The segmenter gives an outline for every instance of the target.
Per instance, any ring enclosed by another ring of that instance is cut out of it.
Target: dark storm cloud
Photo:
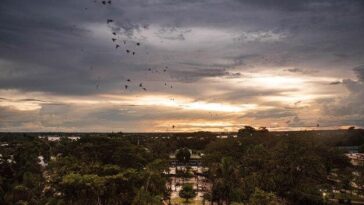
[[[83,25],[94,23],[105,24],[108,17],[115,20],[114,24],[109,25],[109,29],[126,35],[129,39],[134,39],[135,33],[144,29],[148,30],[151,24],[160,25],[162,29],[156,34],[162,39],[186,40],[185,33],[189,33],[193,27],[231,28],[247,30],[242,34],[248,38],[272,38],[270,31],[274,33],[283,33],[287,36],[284,41],[271,44],[262,43],[251,44],[243,39],[233,47],[224,47],[228,54],[220,55],[227,61],[225,68],[246,65],[252,66],[262,64],[280,65],[299,64],[310,59],[311,63],[320,64],[319,59],[326,58],[329,65],[333,55],[345,56],[345,61],[356,61],[363,56],[364,41],[353,41],[364,34],[364,21],[363,2],[354,0],[348,1],[290,1],[286,0],[274,1],[182,1],[114,1],[112,6],[103,6],[99,3],[84,0],[78,1],[55,1],[41,0],[36,2],[23,0],[19,1],[5,0],[0,6],[0,59],[12,62],[5,67],[20,75],[8,75],[6,80],[2,79],[0,86],[4,88],[13,88],[30,91],[42,91],[67,94],[84,94],[97,92],[92,88],[96,82],[97,77],[88,70],[89,66],[96,64],[111,75],[104,76],[106,82],[105,91],[115,88],[115,76],[122,76],[121,72],[128,73],[135,66],[133,62],[125,61],[119,65],[120,61],[114,60],[123,57],[114,53],[112,43],[105,45],[86,36],[90,33]],[[205,76],[207,77],[225,75],[225,70],[202,70],[196,69],[196,71],[176,72],[175,78],[184,82],[191,82]],[[269,61],[256,58],[246,64],[247,56],[256,55],[271,57]],[[164,35],[181,27],[186,28],[181,33],[175,36]],[[250,53],[238,51],[240,47],[250,49]],[[138,59],[141,63],[148,64],[147,59]],[[208,64],[224,65],[217,62],[211,62]],[[157,54],[163,52],[153,49]],[[5,72],[3,67],[0,72]]]
[[[357,67],[356,67],[353,69],[357,76],[359,80],[364,82],[364,65],[362,65]]]
[[[139,82],[146,80],[167,82],[179,83],[178,93],[194,99],[204,97],[203,101],[217,100],[223,102],[269,104],[276,106],[273,102],[262,102],[257,99],[263,96],[285,96],[284,91],[299,92],[293,88],[271,89],[229,88],[223,84],[218,90],[223,92],[209,92],[208,78],[220,78],[227,81],[232,78],[244,78],[245,71],[254,72],[265,70],[284,69],[292,75],[299,76],[338,77],[324,83],[345,87],[349,93],[344,100],[338,98],[325,104],[327,114],[346,116],[342,121],[363,124],[364,74],[363,70],[364,44],[364,2],[360,0],[211,0],[196,1],[164,0],[123,0],[113,1],[112,5],[102,5],[100,1],[84,0],[36,0],[3,0],[0,5],[0,90],[18,90],[28,92],[42,91],[44,95],[81,96],[120,92],[121,81],[130,78]],[[157,118],[154,114],[144,116],[138,112],[147,113],[151,108],[120,109],[113,107],[101,107],[83,110],[80,105],[73,106],[34,99],[30,94],[28,97],[14,99],[1,96],[0,102],[19,102],[39,103],[42,108],[38,111],[19,111],[15,109],[0,107],[1,127],[72,127],[103,126],[98,120],[117,127],[119,122],[132,123],[145,119],[150,120]],[[277,118],[292,117],[291,126],[305,125],[305,120],[300,116],[295,116],[294,110],[287,111],[278,108],[272,110],[247,113],[257,119],[275,115]],[[148,67],[163,68],[168,64],[169,70],[163,75],[151,74],[145,72]],[[113,31],[117,33],[119,43],[126,39],[127,44],[118,51],[111,40]],[[159,117],[163,119],[186,116],[179,113],[171,112]],[[358,80],[334,80],[347,78],[353,67]],[[125,49],[137,50],[133,58],[125,54]],[[193,82],[197,89],[184,88]],[[114,19],[113,23],[107,24],[106,19]],[[135,42],[141,42],[141,46],[136,49]],[[68,113],[75,115],[75,119],[69,118]],[[216,93],[208,97],[206,93]],[[162,89],[154,88],[158,92]]]

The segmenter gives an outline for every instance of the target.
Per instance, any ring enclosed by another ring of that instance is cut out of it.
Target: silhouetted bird
[[[127,82],[131,82],[131,80],[129,79],[127,79]]]
[[[143,87],[142,82],[141,84],[140,82],[139,87]]]
[[[106,5],[106,1],[102,1],[102,4],[105,5]]]
[[[116,32],[111,33],[114,35],[116,35]]]
[[[112,38],[112,40],[114,43],[117,39],[116,38]]]
[[[111,4],[113,2],[110,0],[108,2],[108,4]]]
[[[172,125],[172,129],[176,128],[175,127],[175,125]]]
[[[132,55],[135,55],[135,52],[132,52]]]
[[[126,88],[124,89],[128,89],[128,85],[123,86]]]
[[[151,71],[151,68],[148,68],[148,71]]]
[[[145,88],[142,89],[145,91],[147,91],[147,89]]]
[[[130,53],[130,50],[126,50],[127,53]]]
[[[107,24],[114,22],[115,21],[111,19],[107,19]]]
[[[116,44],[115,49],[116,47],[116,49],[120,47],[120,45]]]
[[[135,44],[138,46],[140,46],[140,43],[138,42]]]

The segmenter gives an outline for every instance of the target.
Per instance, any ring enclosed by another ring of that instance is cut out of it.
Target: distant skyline
[[[112,0],[111,4],[103,5],[101,0],[35,0],[3,0],[0,6],[0,131],[38,131],[153,132],[176,131],[235,131],[245,125],[257,127],[263,126],[274,130],[331,129],[353,126],[364,128],[364,1],[358,0],[204,0],[200,1],[154,0]]]

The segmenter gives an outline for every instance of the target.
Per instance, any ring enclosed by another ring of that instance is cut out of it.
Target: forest
[[[237,132],[237,137],[217,138],[217,133],[206,132],[184,133],[138,133],[82,133],[79,140],[70,140],[65,132],[60,140],[52,141],[37,137],[38,133],[0,133],[0,204],[9,205],[16,204],[43,205],[79,205],[83,204],[98,205],[121,205],[134,204],[138,205],[171,204],[171,189],[167,185],[171,179],[170,168],[170,155],[177,152],[177,160],[187,163],[191,156],[183,157],[183,150],[191,150],[192,154],[199,153],[202,165],[207,168],[202,174],[210,183],[209,189],[203,194],[201,204],[267,205],[280,204],[333,204],[364,195],[364,166],[353,166],[340,147],[347,145],[359,147],[359,151],[363,152],[364,146],[363,130],[338,130],[338,135],[309,132],[276,133],[263,129],[252,129],[245,127]],[[189,203],[189,199],[194,198],[196,194],[192,187],[186,184],[179,194],[184,203]],[[338,190],[346,196],[342,199],[332,190]],[[193,177],[186,173],[183,177]]]

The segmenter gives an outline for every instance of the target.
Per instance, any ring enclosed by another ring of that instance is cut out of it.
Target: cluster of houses
[[[345,151],[345,156],[349,158],[351,162],[354,166],[363,166],[364,164],[364,153],[360,153],[359,150],[359,146],[342,146],[338,148],[344,151]]]
[[[346,155],[350,160],[353,165],[358,166],[364,166],[364,153],[347,153]]]
[[[38,136],[39,139],[45,139],[49,141],[59,141],[63,138],[66,138],[70,140],[75,141],[79,140],[81,138],[78,136],[66,136],[68,137],[61,136],[52,135],[48,136]]]

